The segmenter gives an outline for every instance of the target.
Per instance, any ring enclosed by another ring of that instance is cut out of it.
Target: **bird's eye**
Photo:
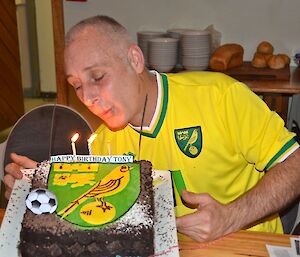
[[[121,172],[125,172],[129,170],[127,165],[122,165],[120,169]]]

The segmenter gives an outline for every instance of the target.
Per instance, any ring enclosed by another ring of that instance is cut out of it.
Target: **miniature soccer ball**
[[[52,213],[56,210],[57,206],[57,199],[55,195],[50,191],[46,189],[42,188],[39,188],[32,190],[28,195],[26,199],[26,205],[33,213],[37,214],[41,214]]]

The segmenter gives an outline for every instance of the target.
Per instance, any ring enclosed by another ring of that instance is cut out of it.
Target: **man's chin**
[[[123,119],[119,117],[112,115],[109,116],[109,115],[102,117],[101,116],[98,112],[91,109],[89,110],[92,112],[102,120],[108,128],[112,131],[116,131],[120,130],[124,128],[128,125],[128,122],[125,121],[123,117]]]
[[[108,128],[112,131],[117,131],[122,129],[126,127],[127,125],[127,123],[115,122],[108,121],[104,121],[104,122]]]

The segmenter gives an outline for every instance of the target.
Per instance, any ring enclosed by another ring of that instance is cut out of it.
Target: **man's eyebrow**
[[[92,69],[96,67],[106,66],[106,64],[104,63],[97,63],[93,64],[84,68],[83,71],[87,71]],[[66,74],[65,76],[67,80],[69,77],[73,77],[74,76],[70,74]]]
[[[83,69],[84,72],[94,68],[95,67],[99,65],[96,64],[92,64],[94,65],[91,65]],[[74,76],[70,74],[66,74],[65,78],[66,76],[66,80],[67,79],[71,77],[72,77]]]
[[[103,60],[101,61],[99,63],[99,61],[88,66],[83,69],[83,71],[85,71],[90,70],[94,68],[98,68],[99,66],[99,68],[108,66],[108,65],[107,61]]]
[[[99,66],[98,62],[97,64],[94,64],[87,67],[83,69],[83,71],[87,71]]]

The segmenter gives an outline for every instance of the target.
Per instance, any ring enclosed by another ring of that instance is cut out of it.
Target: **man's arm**
[[[282,210],[295,200],[300,194],[300,150],[299,148],[283,162],[276,165],[273,168],[266,172],[265,176],[259,182],[255,187],[243,196],[238,199],[227,206],[230,212],[235,214],[239,213],[241,217],[235,221],[232,220],[234,231],[238,230],[245,227],[258,220]]]
[[[283,162],[276,165],[266,173],[256,186],[234,201],[226,205],[222,205],[207,194],[195,194],[187,192],[183,192],[182,196],[186,202],[197,205],[198,211],[192,214],[177,218],[177,225],[178,231],[188,235],[199,242],[213,240],[230,233],[245,228],[259,220],[278,212],[286,207],[296,199],[300,194],[300,150],[299,148]]]

